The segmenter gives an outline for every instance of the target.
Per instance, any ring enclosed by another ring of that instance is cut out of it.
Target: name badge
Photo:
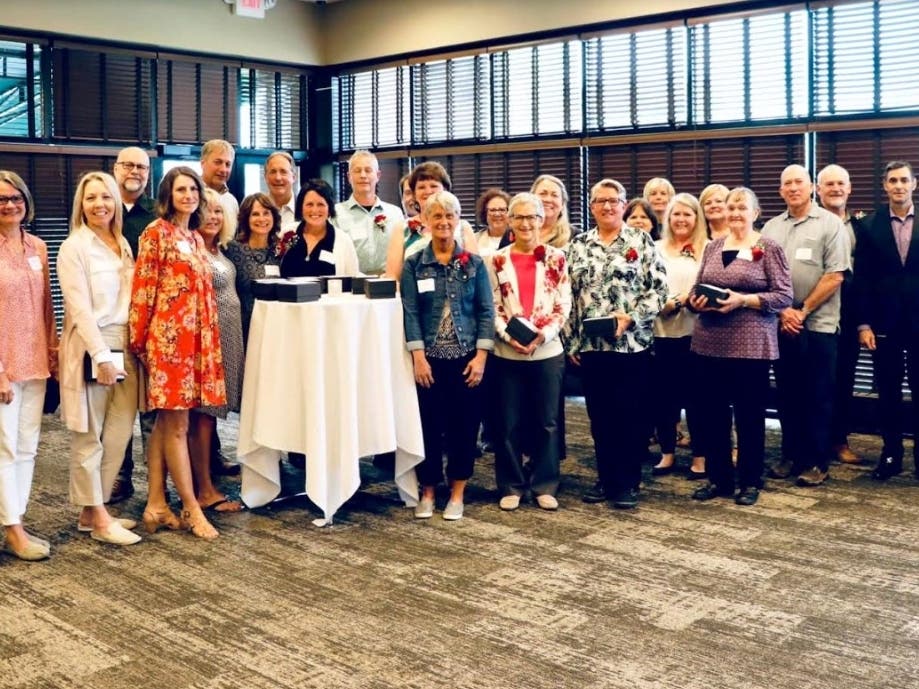
[[[42,266],[41,262],[40,257],[36,256],[29,256],[27,260],[28,260],[29,267],[33,270],[42,270]]]
[[[178,251],[183,254],[191,254],[192,252],[190,244],[185,240],[178,240],[176,244]]]
[[[280,273],[279,266],[271,264],[267,264],[263,266],[264,270],[264,277],[280,277]]]
[[[334,264],[334,260],[333,253],[326,250],[321,250],[318,259],[320,261],[332,264]]]
[[[795,250],[795,260],[802,260],[807,261],[812,260],[812,249],[809,247],[801,247]]]
[[[433,292],[435,289],[435,278],[427,278],[425,279],[421,279],[417,281],[417,288],[419,293]]]
[[[753,259],[752,250],[748,248],[746,249],[742,249],[738,251],[737,258],[742,260],[751,261],[752,263]]]

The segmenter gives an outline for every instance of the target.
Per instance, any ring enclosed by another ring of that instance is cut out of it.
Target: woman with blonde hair
[[[660,462],[653,468],[653,475],[669,474],[675,467],[675,450],[681,409],[686,409],[687,423],[692,431],[695,389],[690,351],[691,336],[698,316],[686,309],[707,241],[705,223],[699,203],[691,194],[679,193],[672,198],[664,214],[662,238],[654,243],[666,269],[668,296],[654,323],[654,364],[656,391],[653,401],[653,413],[662,455]],[[696,447],[688,478],[704,477],[704,458]]]
[[[535,179],[529,191],[539,197],[543,205],[545,216],[540,234],[540,243],[546,244],[555,248],[565,248],[575,232],[569,220],[568,211],[569,195],[565,186],[560,178],[548,174],[542,174]]]
[[[718,239],[726,236],[729,231],[725,205],[729,189],[725,186],[717,183],[706,186],[702,191],[699,197],[699,203],[702,209],[707,226],[708,235],[710,239]]]
[[[61,245],[57,261],[57,271],[64,299],[64,328],[62,333],[60,355],[62,418],[70,431],[70,500],[82,508],[78,521],[78,531],[89,531],[93,539],[116,545],[129,545],[141,541],[140,537],[129,530],[137,525],[133,520],[111,518],[105,506],[132,436],[139,395],[139,378],[135,357],[127,351],[129,309],[134,268],[134,260],[127,240],[122,234],[122,206],[117,184],[113,177],[103,172],[88,172],[81,177],[74,196],[69,236]]]
[[[670,181],[665,178],[659,177],[655,177],[648,180],[644,187],[642,196],[649,202],[661,226],[664,221],[664,214],[670,201],[675,194],[675,190]]]

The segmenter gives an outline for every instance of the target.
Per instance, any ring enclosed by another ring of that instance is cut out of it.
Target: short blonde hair
[[[217,240],[218,246],[224,247],[234,238],[235,230],[234,225],[222,205],[219,193],[211,188],[206,187],[204,193],[205,217],[210,212],[208,208],[212,205],[219,207],[223,210],[223,223],[218,233]]]
[[[672,184],[668,179],[660,177],[654,177],[647,181],[643,189],[643,198],[648,199],[653,190],[663,187],[667,191],[669,198],[672,199],[675,194],[675,189]]]
[[[92,171],[83,174],[79,180],[74,195],[70,220],[70,233],[87,223],[83,210],[83,203],[86,185],[94,180],[103,184],[113,199],[115,208],[112,229],[116,237],[120,237],[122,233],[123,215],[123,206],[117,182],[112,175],[101,171]]]

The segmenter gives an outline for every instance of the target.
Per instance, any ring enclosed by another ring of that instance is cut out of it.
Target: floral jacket
[[[653,341],[653,322],[667,299],[666,270],[649,234],[641,230],[623,225],[618,237],[608,245],[601,242],[596,227],[575,237],[567,248],[568,264],[573,300],[571,315],[563,334],[567,352],[572,355],[587,351],[610,351],[622,353],[638,353],[650,347]],[[610,316],[614,312],[623,312],[629,315],[635,324],[618,339],[604,337],[586,338],[583,332],[583,322],[586,318]]]
[[[535,360],[548,358],[563,353],[560,334],[568,319],[571,309],[571,289],[566,258],[563,251],[547,245],[540,245],[535,249],[536,261],[535,292],[530,322],[543,333],[545,341],[528,359]],[[507,325],[513,317],[522,315],[523,309],[520,302],[517,274],[510,256],[512,246],[506,246],[490,257],[490,276],[495,305],[496,355],[504,358],[519,359],[524,358],[508,344],[510,339],[506,332]]]

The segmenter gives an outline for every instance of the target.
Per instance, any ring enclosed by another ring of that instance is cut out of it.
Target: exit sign
[[[235,13],[239,16],[255,18],[264,18],[267,0],[235,0]]]

